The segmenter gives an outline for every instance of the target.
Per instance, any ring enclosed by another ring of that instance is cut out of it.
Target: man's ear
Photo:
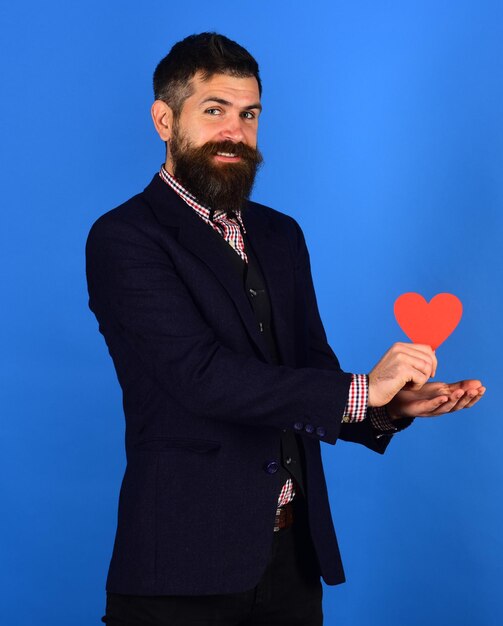
[[[173,110],[163,101],[159,100],[155,100],[151,108],[151,113],[155,128],[161,139],[166,143],[170,138],[172,133],[173,121]]]

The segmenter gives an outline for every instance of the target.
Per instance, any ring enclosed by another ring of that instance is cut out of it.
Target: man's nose
[[[245,136],[243,127],[244,121],[241,117],[229,116],[226,120],[226,122],[222,129],[220,134],[223,139],[232,141],[236,143],[243,141]]]

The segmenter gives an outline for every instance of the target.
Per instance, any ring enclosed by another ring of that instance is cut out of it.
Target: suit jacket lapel
[[[251,307],[246,297],[242,282],[238,274],[232,266],[218,239],[219,235],[194,212],[157,174],[144,192],[147,199],[158,219],[162,224],[178,231],[177,237],[178,242],[200,259],[212,272],[228,293],[238,311],[250,337],[258,348],[264,359],[268,360],[267,351],[263,338],[260,333]]]

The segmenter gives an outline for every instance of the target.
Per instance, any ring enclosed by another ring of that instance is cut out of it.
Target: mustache
[[[243,159],[251,162],[257,165],[261,163],[263,159],[259,150],[240,142],[233,142],[229,140],[226,140],[221,142],[207,142],[197,149],[202,156],[213,156],[220,152],[223,152],[233,154]]]

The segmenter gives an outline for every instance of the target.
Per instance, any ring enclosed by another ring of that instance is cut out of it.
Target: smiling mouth
[[[221,152],[217,152],[217,156],[221,156],[229,158],[236,158],[237,156],[237,155],[233,153]]]

